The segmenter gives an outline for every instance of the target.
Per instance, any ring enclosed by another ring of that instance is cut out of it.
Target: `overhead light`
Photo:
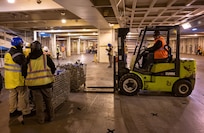
[[[187,22],[187,23],[182,24],[183,29],[187,29],[191,28],[191,24]]]
[[[187,6],[187,7],[191,5],[191,3],[189,3],[185,5]]]
[[[198,28],[193,28],[192,31],[196,31],[197,29]]]
[[[65,14],[65,12],[61,12],[61,15],[64,16]]]
[[[15,3],[15,0],[7,0],[9,4],[10,3]]]
[[[97,33],[95,32],[93,32],[93,35],[97,35]]]
[[[112,27],[115,25],[110,23],[109,22],[109,26]]]
[[[202,24],[202,21],[199,21],[196,23],[201,24]]]
[[[66,23],[66,19],[62,19],[61,21],[62,23]]]

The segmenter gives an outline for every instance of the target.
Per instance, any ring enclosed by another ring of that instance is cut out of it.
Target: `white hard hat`
[[[43,49],[43,51],[48,51],[49,50],[47,46],[44,46]]]
[[[31,44],[26,42],[25,46],[28,48],[29,48]]]

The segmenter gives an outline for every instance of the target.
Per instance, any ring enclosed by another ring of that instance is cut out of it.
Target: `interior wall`
[[[111,30],[101,30],[99,36],[98,47],[100,59],[103,62],[108,62],[108,58],[106,54],[106,50],[105,50],[108,43],[112,43],[115,49],[116,47],[117,49],[117,43],[114,35]],[[180,43],[180,53],[189,54],[196,54],[196,53],[198,46],[201,46],[203,52],[204,48],[204,36],[200,37],[186,38],[181,38]],[[3,32],[0,32],[0,45],[3,46],[10,48],[11,47],[10,40],[14,37]],[[52,52],[52,38],[50,37],[45,37],[47,38],[42,38],[39,40],[43,45],[44,46],[48,46],[48,47]],[[134,41],[129,40],[131,41],[127,41],[128,49],[130,53],[133,52],[136,44],[136,43],[135,39]],[[74,40],[72,40],[71,43],[71,53],[76,54],[77,50],[77,42]],[[80,51],[84,53],[84,44],[86,49],[89,45],[93,45],[93,43],[89,42],[85,43],[84,40],[81,44],[80,49]],[[172,47],[172,52],[175,52],[176,48],[176,42],[171,40],[170,43],[171,49]],[[22,37],[23,40],[26,40],[26,42],[33,42],[32,37]]]
[[[196,37],[192,38],[181,38],[180,43],[180,53],[185,54],[196,54],[196,53],[198,46],[201,46],[202,52],[204,49],[204,37]],[[172,47],[172,52],[176,52],[176,42],[175,40],[171,40],[170,43],[171,49]]]
[[[13,37],[14,36],[9,35],[4,32],[0,32],[0,45],[5,47],[10,48],[11,47],[11,43],[10,42]]]
[[[115,41],[115,31],[113,30],[101,30],[99,31],[98,40],[98,46],[97,50],[98,60],[100,62],[108,62],[108,58],[106,49],[109,42],[110,43],[112,44],[114,49],[117,47],[117,43]]]
[[[201,47],[203,51],[204,45],[204,37],[198,37],[196,38],[182,38],[180,41],[180,53],[189,54],[196,54],[196,53],[198,46],[202,46]]]
[[[71,53],[73,54],[77,54],[77,41],[76,40],[72,40],[71,43]]]
[[[135,40],[126,40],[126,44],[128,49],[128,53],[133,53],[135,48],[137,44],[137,41]]]

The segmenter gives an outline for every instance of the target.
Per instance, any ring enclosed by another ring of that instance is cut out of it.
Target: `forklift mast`
[[[126,37],[127,33],[129,32],[129,28],[119,28],[118,31],[118,78],[119,80],[121,76],[128,71],[129,73],[129,71],[126,67],[126,65],[124,59],[124,54],[125,54],[124,52],[124,48],[125,44],[124,44]]]

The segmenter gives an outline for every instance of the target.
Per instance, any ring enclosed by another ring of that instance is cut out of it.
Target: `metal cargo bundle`
[[[59,73],[61,74],[55,76],[55,81],[53,85],[53,105],[55,110],[59,105],[60,105],[66,101],[70,92],[70,71],[67,70],[62,73]]]
[[[70,83],[70,90],[71,92],[75,92],[80,91],[81,86],[84,85],[85,87],[86,75],[86,64],[85,64],[79,63],[81,64],[68,64],[61,66],[60,65],[61,70],[69,70],[70,72],[70,78],[71,76]]]

